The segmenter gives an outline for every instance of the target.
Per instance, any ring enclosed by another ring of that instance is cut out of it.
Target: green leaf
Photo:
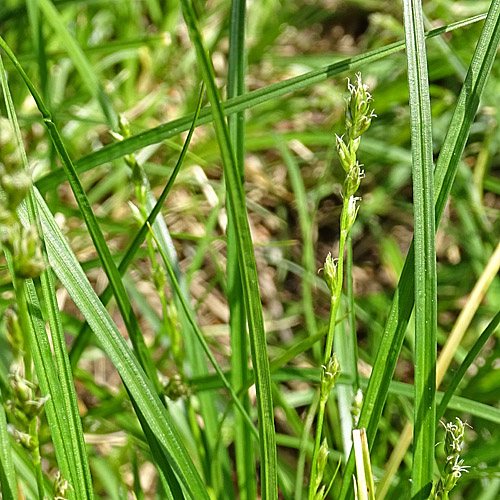
[[[33,329],[25,333],[32,338],[29,343],[43,395],[51,395],[46,405],[49,424],[52,431],[54,446],[60,470],[75,490],[78,499],[93,499],[92,483],[72,376],[66,349],[65,339],[52,280],[51,270],[46,270],[41,274],[42,291],[48,314],[52,342],[56,358],[54,363],[44,321],[42,317],[37,295],[32,282],[27,281],[25,286]],[[29,167],[19,126],[15,112],[5,73],[2,59],[0,56],[0,79],[9,118],[12,124],[20,153],[25,169]],[[27,209],[30,223],[39,227],[39,220],[37,210],[30,192],[27,199]]]
[[[92,484],[88,467],[88,460],[85,448],[81,448],[80,438],[74,427],[70,428],[69,419],[74,423],[74,415],[72,411],[68,411],[68,400],[64,395],[52,355],[51,349],[37,295],[33,282],[29,279],[25,284],[28,309],[32,327],[29,333],[32,356],[41,391],[44,396],[50,396],[45,405],[45,409],[59,468],[64,478],[67,479],[75,493],[77,499],[93,498]],[[81,436],[83,442],[83,434]]]
[[[227,187],[228,208],[232,212],[240,271],[243,287],[250,339],[253,367],[254,365],[257,398],[261,460],[261,495],[264,500],[272,500],[277,498],[277,463],[271,385],[267,347],[262,312],[262,307],[258,285],[257,271],[247,216],[245,197],[243,187],[238,178],[239,172],[215,81],[212,65],[203,43],[196,21],[192,3],[188,0],[183,0],[182,4],[184,17],[194,46],[196,50],[199,67],[206,85],[223,164]]]
[[[93,290],[76,258],[64,238],[39,192],[35,192],[41,218],[50,264],[58,277],[91,327],[109,358],[116,368],[139,410],[168,458],[171,467],[187,493],[194,500],[209,498],[201,478],[190,458],[172,419],[158,397],[151,383],[102,304]]]
[[[0,490],[4,499],[7,500],[17,500],[17,485],[16,474],[12,454],[10,443],[10,436],[7,427],[7,422],[5,413],[3,396],[0,389]]]
[[[414,285],[415,319],[415,368],[414,433],[412,483],[412,499],[417,500],[426,500],[429,496],[432,485],[435,442],[435,411],[436,373],[435,365],[437,354],[436,332],[437,328],[437,284],[436,265],[433,162],[431,114],[426,51],[424,35],[422,6],[420,0],[404,0],[404,20],[408,69],[409,95],[411,131],[412,166],[414,221]]]
[[[248,341],[246,329],[246,319],[244,297],[239,266],[235,228],[232,210],[228,210],[227,243],[227,276],[228,298],[230,313],[231,365],[231,382],[236,392],[242,389],[248,378]],[[230,99],[244,94],[245,90],[246,58],[245,35],[246,0],[232,0],[229,40],[229,50],[227,96]],[[254,450],[251,433],[248,424],[239,412],[235,417],[235,437],[234,441],[238,484],[238,490],[241,500],[255,500],[257,496],[257,489]],[[245,145],[245,111],[240,111],[227,117],[231,140],[234,147],[235,158],[238,170],[237,178],[243,185],[244,179]],[[242,406],[250,413],[250,401],[247,391],[241,397]]]

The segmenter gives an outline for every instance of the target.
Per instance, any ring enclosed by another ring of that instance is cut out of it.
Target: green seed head
[[[12,305],[7,308],[4,314],[6,324],[7,338],[13,354],[15,362],[23,355],[24,340],[19,321],[19,318],[16,310]]]
[[[351,197],[356,193],[360,185],[361,180],[364,176],[364,172],[359,164],[357,162],[349,171],[345,181],[344,188],[344,196]]]
[[[354,158],[350,150],[343,140],[343,137],[336,136],[336,144],[337,150],[342,166],[346,172],[349,172],[352,166],[355,161],[355,154]]]
[[[347,218],[346,231],[349,231],[354,223],[355,220],[357,216],[357,214],[359,210],[359,205],[356,203],[362,199],[360,197],[350,196],[349,198],[347,210]]]
[[[191,389],[189,385],[185,382],[180,374],[174,374],[170,379],[168,383],[165,388],[165,392],[166,396],[170,399],[175,400],[188,397],[191,393]]]
[[[0,162],[0,187],[2,191],[2,196],[0,199],[0,203],[3,209],[6,213],[15,212],[18,206],[27,194],[31,186],[31,177],[25,169],[8,170],[4,164]]]
[[[41,247],[41,243],[36,226],[31,226],[27,228],[21,226],[20,235],[11,235],[14,239],[12,252],[14,260],[14,264],[17,276],[23,279],[34,278],[40,275],[44,270],[46,266],[45,260],[42,253]]]
[[[12,431],[13,436],[17,443],[18,443],[24,448],[28,451],[31,452],[35,450],[38,444],[35,437],[28,433],[22,432],[14,428]]]
[[[463,449],[465,433],[465,424],[457,417],[454,423],[449,421],[445,426],[446,433],[445,440],[445,452],[448,458],[449,457],[459,456]]]
[[[372,97],[368,90],[367,85],[362,82],[361,74],[358,73],[354,82],[348,81],[348,88],[350,95],[348,99],[348,104],[346,110],[346,125],[349,137],[352,141],[358,138],[370,127],[371,119],[376,116],[371,105]]]
[[[17,404],[23,405],[28,401],[33,399],[34,393],[36,387],[30,382],[20,375],[21,374],[17,371],[10,375],[10,384],[12,392]]]
[[[327,256],[325,261],[323,271],[324,269],[324,278],[329,288],[332,295],[336,292],[335,291],[337,280],[337,263],[332,257],[330,251]]]
[[[67,500],[67,493],[69,486],[68,481],[61,475],[60,471],[58,471],[55,478],[53,492],[54,496],[54,500]]]
[[[327,365],[322,365],[321,390],[321,398],[328,398],[329,394],[335,385],[336,382],[341,373],[340,366],[335,352],[330,359]]]

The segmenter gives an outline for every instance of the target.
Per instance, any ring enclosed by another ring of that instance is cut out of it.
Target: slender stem
[[[30,322],[23,280],[12,275],[12,281],[15,286],[14,286],[18,310],[19,322],[23,332],[28,332],[31,327],[31,322]],[[24,377],[31,382],[33,377],[32,365],[32,361],[30,340],[31,336],[26,333],[23,338],[24,338]],[[13,272],[13,267],[10,271]]]
[[[353,261],[352,236],[350,232],[347,239],[346,266],[346,285],[348,300],[348,319],[351,351],[352,374],[354,377],[353,389],[354,395],[360,387],[360,377],[358,369],[358,349],[355,318],[355,309],[353,283],[353,276],[352,271]]]
[[[33,464],[35,471],[35,476],[37,485],[38,495],[38,500],[44,500],[43,472],[41,465],[41,457],[38,436],[38,431],[37,427],[38,423],[38,419],[35,415],[30,423],[29,429],[29,433],[33,441],[31,453]]]
[[[344,252],[348,231],[348,210],[349,200],[347,196],[344,196],[340,227],[341,225],[339,248],[339,255],[337,265],[337,273],[334,291],[331,295],[331,304],[326,344],[324,354],[324,362],[323,371],[328,364],[333,354],[333,342],[335,330],[336,318],[339,306],[343,282],[343,264]],[[321,444],[322,433],[326,406],[329,394],[324,392],[324,385],[322,382],[316,429],[314,450],[311,468],[311,474],[309,486],[309,500],[313,500],[316,492],[316,480],[318,472],[317,466],[319,451]]]
[[[309,487],[309,500],[313,500],[316,493],[316,480],[318,473],[317,467],[320,445],[321,447],[321,440],[326,404],[327,399],[324,398],[322,393],[320,396],[320,403],[318,412],[317,423],[315,438],[315,442],[312,462],[311,469],[311,475]]]
[[[324,364],[326,365],[330,359],[333,353],[333,343],[336,319],[342,290],[343,280],[343,268],[344,252],[348,231],[347,227],[348,225],[348,205],[349,201],[347,197],[344,197],[341,218],[341,227],[339,247],[339,255],[337,265],[337,277],[335,290],[332,296],[328,330],[324,354]]]
[[[295,488],[295,500],[302,500],[304,470],[306,458],[306,446],[312,425],[314,420],[314,416],[318,407],[320,396],[320,391],[316,390],[312,403],[304,422],[304,425],[300,443],[300,450],[297,465]]]

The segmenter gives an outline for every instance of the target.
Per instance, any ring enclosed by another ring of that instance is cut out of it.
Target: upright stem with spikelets
[[[356,156],[362,134],[368,129],[374,116],[373,109],[371,105],[372,98],[361,78],[361,74],[357,73],[355,83],[348,82],[349,97],[347,103],[345,117],[346,133],[343,137],[336,136],[337,151],[346,175],[343,187],[343,205],[340,223],[339,257],[335,260],[328,254],[324,267],[324,276],[330,291],[331,305],[328,330],[325,347],[320,386],[320,402],[318,412],[314,449],[309,488],[309,500],[322,500],[325,496],[325,486],[321,484],[326,460],[319,461],[320,452],[325,453],[324,448],[328,450],[326,440],[321,441],[325,410],[329,395],[340,373],[340,369],[337,358],[333,351],[333,344],[335,323],[341,295],[343,282],[343,255],[348,234],[357,216],[359,198],[356,194],[364,174],[362,167],[358,162]]]
[[[444,473],[440,479],[434,484],[429,500],[448,500],[450,491],[452,490],[463,473],[468,471],[469,466],[463,465],[465,461],[459,457],[464,447],[465,430],[466,424],[456,417],[456,423],[450,422],[444,425],[446,433],[444,446],[446,457],[446,463],[444,469]]]

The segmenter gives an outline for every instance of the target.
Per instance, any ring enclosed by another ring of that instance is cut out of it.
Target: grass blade
[[[500,1],[494,0],[491,5],[479,40],[470,65],[444,142],[439,155],[434,174],[434,191],[437,196],[435,208],[436,225],[440,220],[454,180],[461,155],[465,146],[471,125],[478,107],[480,98],[497,52],[500,36]],[[413,306],[413,244],[409,250],[393,300],[391,308],[365,397],[359,425],[366,428],[370,446],[372,447],[393,373]],[[342,485],[341,500],[345,499],[352,487],[350,480],[355,465],[352,454],[347,465],[345,479]]]
[[[193,7],[189,0],[182,1],[183,12],[192,42],[196,50],[198,63],[206,85],[212,112],[228,188],[227,195],[234,222],[239,264],[242,279],[249,330],[252,357],[255,373],[258,411],[261,458],[261,495],[264,500],[277,499],[277,463],[271,385],[266,339],[264,328],[256,265],[247,216],[246,205],[243,187],[238,179],[238,169],[214,78],[213,67],[203,44],[200,32],[197,25]]]
[[[7,427],[7,422],[4,407],[4,403],[2,394],[0,389],[0,489],[2,496],[5,500],[13,500],[17,499],[16,474],[10,444],[10,436]]]
[[[242,389],[248,378],[248,346],[244,297],[238,260],[236,237],[233,213],[229,208],[228,213],[227,240],[227,276],[228,298],[230,313],[231,365],[231,382],[234,388],[238,392]],[[246,56],[245,35],[246,0],[232,0],[231,7],[227,93],[228,100],[244,94],[245,90]],[[242,415],[238,413],[235,417],[235,451],[239,493],[241,500],[254,500],[257,496],[256,476],[254,451],[250,430]],[[231,140],[234,147],[235,158],[238,170],[238,180],[243,186],[244,180],[245,140],[245,111],[240,111],[227,117]],[[250,413],[250,402],[248,393],[241,395],[242,406]]]
[[[34,0],[26,0],[26,6],[30,25],[33,49],[37,59],[39,76],[40,80],[40,85],[42,89],[42,94],[47,103],[48,91],[48,67],[46,58],[45,43],[40,16],[40,9],[38,3]]]
[[[90,325],[110,359],[115,366],[124,383],[167,457],[171,467],[187,493],[194,500],[203,499],[208,500],[209,496],[198,472],[189,456],[171,417],[162,404],[151,383],[90,285],[77,260],[60,231],[42,197],[36,191],[36,199],[39,209],[50,263],[54,271]]]
[[[51,395],[45,405],[45,409],[50,429],[59,468],[64,477],[69,481],[76,494],[76,498],[93,498],[93,494],[91,482],[86,484],[86,478],[83,472],[82,462],[88,466],[88,460],[86,454],[82,455],[78,440],[74,441],[75,433],[70,430],[68,421],[66,401],[54,362],[49,340],[46,331],[41,309],[33,282],[30,280],[25,283],[25,290],[32,327],[28,333],[31,337],[30,342],[33,362],[43,396]]]
[[[118,123],[118,117],[112,106],[111,101],[100,85],[94,69],[90,64],[81,48],[66,28],[62,18],[52,2],[49,0],[38,0],[39,9],[44,13],[45,18],[61,41],[61,45],[66,48],[69,56],[73,61],[76,69],[80,74],[83,82],[89,89],[94,98],[97,99],[103,111],[107,122],[113,130],[116,130]]]
[[[405,44],[403,40],[339,62],[311,72],[230,99],[222,105],[225,115],[230,115],[269,101],[292,92],[309,87],[343,72],[353,70],[363,65],[383,58],[389,55],[403,50]],[[193,119],[193,113],[143,132],[123,141],[106,146],[76,161],[75,166],[80,174],[94,167],[131,153],[147,146],[175,136],[189,129]],[[483,20],[486,16],[482,14],[428,32],[425,38],[432,38]],[[37,181],[37,186],[42,193],[53,188],[64,180],[62,169],[58,168]],[[208,108],[201,111],[198,126],[212,122],[212,110]]]
[[[430,494],[434,462],[436,369],[437,345],[436,339],[437,321],[437,284],[436,265],[432,135],[430,101],[426,51],[424,36],[422,6],[420,0],[404,0],[404,21],[407,53],[411,134],[414,222],[414,274],[415,330],[415,380],[413,461],[412,482],[412,498],[416,500],[426,500]]]
[[[54,446],[58,460],[60,470],[71,483],[79,499],[93,499],[92,483],[77,402],[67,355],[65,341],[55,295],[55,289],[52,282],[51,270],[45,270],[41,276],[42,290],[49,318],[52,343],[56,356],[56,364],[54,362],[50,345],[34,285],[31,281],[26,281],[26,293],[31,314],[34,333],[31,329],[26,334],[31,336],[30,343],[38,378],[43,392],[51,396],[47,404],[47,416],[52,431]],[[29,168],[21,134],[5,73],[2,59],[0,56],[0,80],[2,85],[5,103],[25,169]],[[31,192],[26,199],[30,223],[39,226],[39,219]]]

